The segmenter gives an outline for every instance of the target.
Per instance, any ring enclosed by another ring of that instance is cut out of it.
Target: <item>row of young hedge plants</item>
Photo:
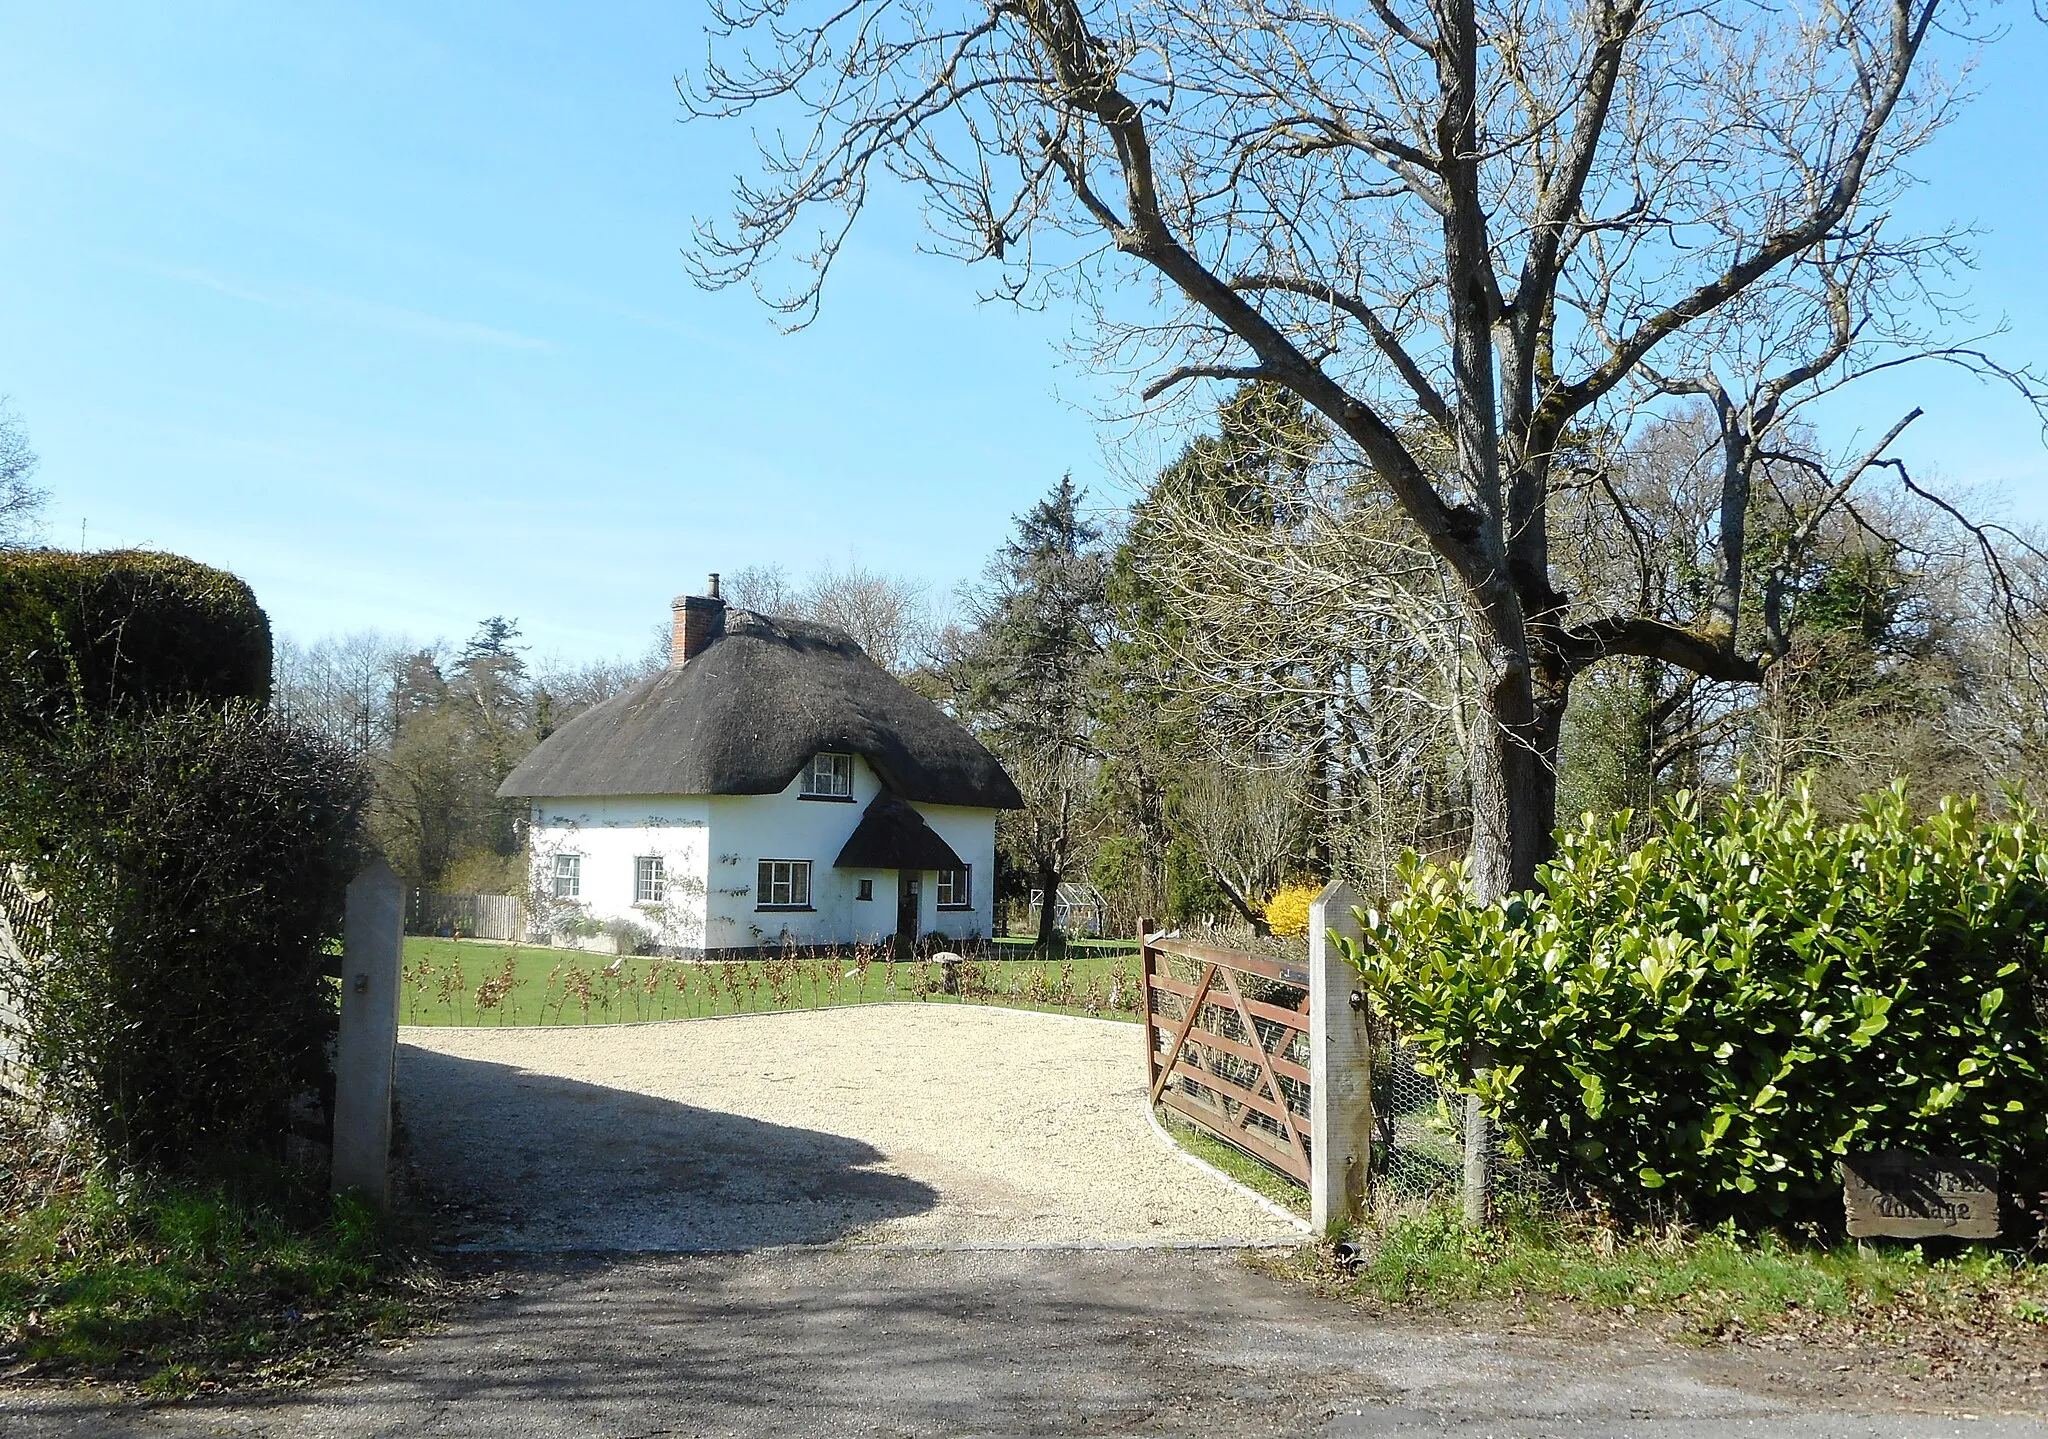
[[[1806,798],[1735,794],[1710,811],[1684,795],[1663,808],[1651,838],[1629,844],[1625,814],[1566,833],[1537,890],[1486,907],[1467,902],[1457,870],[1409,864],[1403,898],[1362,917],[1365,937],[1348,948],[1376,1002],[1440,1075],[1461,1080],[1475,1051],[1490,1054],[1492,1067],[1474,1086],[1515,1147],[1624,1214],[1676,1210],[1697,1221],[1839,1232],[1843,1217],[1837,1162],[1849,1150],[1908,1148],[1995,1163],[2013,1192],[2039,1194],[2048,1173],[2048,830],[2025,804],[1994,818],[1977,799],[1946,799],[1935,814],[1916,819],[1901,785],[1869,799],[1856,822],[1825,825]]]
[[[282,1152],[294,1113],[323,1099],[337,1005],[323,953],[339,935],[345,886],[357,868],[364,787],[358,768],[329,742],[269,711],[269,623],[239,579],[177,557],[135,552],[82,556],[45,551],[0,555],[0,659],[9,664],[0,708],[0,880],[37,901],[16,911],[18,962],[0,963],[0,1012],[36,1103],[88,1144],[92,1157],[120,1169],[191,1170]]]

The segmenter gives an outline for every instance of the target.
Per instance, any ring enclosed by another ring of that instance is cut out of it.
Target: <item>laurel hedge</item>
[[[141,713],[181,704],[241,700],[264,704],[270,696],[272,648],[269,622],[247,585],[235,576],[180,556],[135,550],[88,553],[30,549],[0,556],[0,731],[46,733],[66,715]]]
[[[1854,823],[1825,825],[1804,795],[1773,799],[1738,793],[1711,810],[1685,795],[1662,808],[1654,836],[1631,846],[1624,814],[1565,833],[1536,890],[1484,907],[1465,899],[1457,870],[1408,864],[1404,897],[1364,919],[1364,939],[1347,947],[1375,1001],[1439,1074],[1462,1083],[1472,1054],[1490,1054],[1492,1068],[1471,1085],[1520,1151],[1621,1212],[1677,1211],[1700,1221],[1838,1232],[1843,1219],[1837,1162],[1848,1150],[1906,1148],[1994,1163],[2012,1192],[2039,1193],[2048,1174],[2048,835],[2040,815],[2021,804],[1996,818],[1976,799],[1946,799],[1935,814],[1916,819],[1901,785],[1868,799]]]

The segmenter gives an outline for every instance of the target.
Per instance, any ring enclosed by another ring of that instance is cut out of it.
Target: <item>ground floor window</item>
[[[665,902],[665,863],[661,855],[635,857],[635,904],[657,904]]]
[[[964,867],[956,869],[942,869],[937,872],[937,906],[941,909],[966,909],[972,907],[969,868]]]
[[[553,860],[552,895],[556,900],[576,900],[580,898],[580,877],[581,855],[556,855]]]
[[[811,904],[810,892],[811,860],[765,860],[759,861],[757,893],[759,908],[809,908]]]
[[[858,881],[858,885],[856,899],[862,901],[872,901],[874,896],[874,881],[870,878],[863,878]]]

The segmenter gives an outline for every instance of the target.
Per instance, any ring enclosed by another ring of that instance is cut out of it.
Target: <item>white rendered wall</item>
[[[750,948],[786,935],[789,943],[837,944],[875,941],[895,929],[895,879],[892,872],[835,870],[832,864],[882,786],[864,759],[854,757],[851,801],[800,798],[806,774],[802,772],[778,795],[710,796],[712,841],[708,945],[714,948]],[[759,910],[755,891],[761,859],[810,860],[812,912]],[[873,880],[874,900],[858,901],[855,897],[861,877]]]
[[[542,799],[534,802],[530,841],[536,893],[551,896],[555,855],[572,853],[581,857],[580,911],[598,923],[626,920],[654,932],[663,945],[686,949],[703,948],[709,845],[707,837],[708,805],[703,797]],[[659,854],[664,860],[667,900],[660,906],[635,904],[636,858]]]
[[[970,934],[986,939],[993,933],[993,893],[995,877],[995,811],[990,809],[920,804],[917,808],[929,824],[970,868],[970,898],[973,907],[967,910],[938,910],[935,875],[923,875],[921,933],[939,932],[958,940]]]
[[[680,910],[685,899],[697,906],[664,942],[680,948],[749,949],[765,943],[842,944],[878,941],[896,928],[897,876],[893,870],[836,870],[832,864],[882,786],[865,761],[855,756],[851,801],[802,798],[803,773],[775,795],[536,800],[532,843],[536,881],[545,887],[558,851],[583,854],[583,906],[594,920],[623,918],[655,928],[646,909],[632,904],[635,856],[662,853],[670,876],[670,912]],[[939,911],[934,873],[921,874],[920,934],[942,933],[952,939],[992,933],[995,815],[992,809],[919,804],[920,813],[970,867],[971,909]],[[762,859],[811,861],[811,910],[760,910],[755,892]],[[873,900],[857,899],[861,879],[872,881]],[[687,890],[677,882],[689,874]]]

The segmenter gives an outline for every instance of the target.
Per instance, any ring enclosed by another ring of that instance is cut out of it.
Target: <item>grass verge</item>
[[[92,1379],[132,1386],[156,1397],[178,1397],[247,1383],[288,1383],[312,1375],[366,1339],[395,1338],[438,1312],[438,1282],[409,1233],[357,1199],[332,1199],[286,1177],[268,1174],[260,1182],[214,1183],[86,1178],[17,1201],[0,1213],[0,1379]]]
[[[1914,1245],[1860,1252],[1855,1246],[1801,1247],[1771,1235],[1750,1239],[1725,1230],[1701,1233],[1674,1226],[1663,1231],[1626,1233],[1600,1223],[1528,1210],[1511,1211],[1488,1230],[1469,1230],[1453,1210],[1442,1207],[1391,1219],[1381,1235],[1365,1239],[1357,1263],[1341,1263],[1333,1250],[1306,1251],[1290,1263],[1318,1286],[1381,1305],[1420,1307],[1513,1306],[1535,1319],[1558,1305],[1622,1317],[1651,1316],[1665,1319],[1668,1332],[1704,1341],[1776,1333],[1862,1337],[1925,1347],[1936,1333],[1982,1346],[2048,1350],[2048,1270],[1995,1251],[1976,1248],[1935,1256]]]
[[[1307,1189],[1290,1178],[1276,1172],[1244,1152],[1215,1138],[1167,1109],[1155,1108],[1155,1113],[1168,1134],[1184,1149],[1266,1198],[1304,1219],[1310,1215],[1310,1197]]]

